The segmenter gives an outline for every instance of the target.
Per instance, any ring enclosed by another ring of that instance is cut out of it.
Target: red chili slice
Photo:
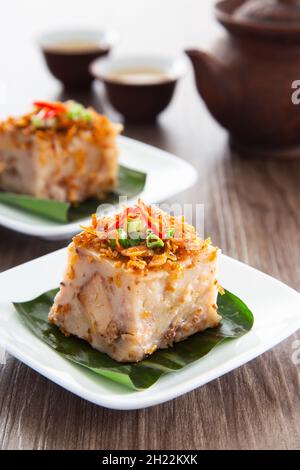
[[[45,108],[49,110],[55,111],[57,114],[66,111],[66,106],[62,103],[56,102],[38,101],[33,102],[34,106],[41,108]]]
[[[108,230],[107,228],[108,233],[112,231],[112,230],[119,229],[121,224],[120,222],[122,222],[121,219],[121,215],[117,214],[115,217],[114,223],[113,221],[109,227],[108,225]]]
[[[108,233],[116,229],[122,228],[126,231],[127,222],[129,218],[133,219],[137,217],[140,213],[140,208],[138,207],[132,207],[128,208],[125,208],[121,213],[116,215],[115,218],[114,222],[107,228]]]
[[[151,209],[145,205],[145,203],[139,199],[138,203],[143,217],[146,222],[148,228],[150,228],[159,238],[164,239],[165,237],[166,228],[164,227],[163,220],[161,216],[157,219],[151,216]]]
[[[55,117],[56,115],[57,117],[58,112],[54,110],[50,109],[46,110],[45,110],[43,118],[46,119],[50,119]]]
[[[151,229],[155,235],[162,239],[166,238],[166,227],[163,220],[163,217],[160,215],[156,218],[151,215],[151,208],[147,207],[143,201],[139,200],[138,205],[139,206],[127,208],[119,214],[115,215],[115,219],[107,229],[108,233],[114,230],[121,228],[126,229],[127,222],[128,218],[134,219],[140,216],[145,220],[147,228]]]

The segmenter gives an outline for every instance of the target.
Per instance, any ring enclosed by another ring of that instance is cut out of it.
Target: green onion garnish
[[[92,115],[90,111],[82,106],[82,105],[78,103],[73,103],[70,107],[67,113],[68,118],[75,121],[82,120],[87,121],[91,121],[92,119]]]
[[[123,249],[139,245],[141,243],[141,239],[139,235],[137,238],[129,238],[127,235],[126,231],[122,229],[118,229],[117,231],[118,235],[118,240]],[[109,241],[112,249],[116,249],[117,248],[116,241],[115,239],[111,238]]]
[[[175,229],[173,228],[168,228],[166,231],[166,239],[173,238],[175,233]]]
[[[38,115],[34,115],[36,116],[32,116],[31,121],[32,125],[33,125],[38,128],[48,128],[55,127],[56,123],[56,119],[54,118],[42,118]]]
[[[157,235],[152,232],[150,232],[147,237],[146,239],[146,243],[147,247],[151,249],[154,248],[162,248],[164,247],[164,243],[162,239],[160,239]]]

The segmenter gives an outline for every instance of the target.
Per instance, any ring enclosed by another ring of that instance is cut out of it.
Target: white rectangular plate
[[[22,322],[11,303],[29,300],[50,289],[57,287],[62,275],[66,260],[66,250],[65,248],[0,274],[0,345],[4,346],[9,353],[54,382],[77,395],[98,405],[115,409],[137,409],[159,404],[179,396],[200,386],[238,367],[274,346],[300,328],[300,294],[275,279],[244,264],[222,255],[220,266],[220,281],[223,286],[240,297],[252,310],[255,320],[253,329],[242,338],[228,342],[216,348],[205,357],[177,372],[171,373],[159,379],[157,383],[145,391],[135,392],[91,372],[65,359],[33,335]]]
[[[146,203],[158,203],[188,188],[196,182],[197,174],[192,165],[176,156],[149,145],[121,136],[118,141],[120,150],[120,163],[130,168],[143,172],[147,174],[146,186],[140,196]],[[35,216],[29,213],[13,207],[0,203],[0,224],[10,229],[29,235],[45,238],[50,240],[65,239],[71,238],[74,234],[80,231],[79,226],[87,223],[87,219],[83,219],[72,223],[62,224]]]

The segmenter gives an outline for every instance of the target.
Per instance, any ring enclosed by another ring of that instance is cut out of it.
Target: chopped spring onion
[[[54,118],[49,118],[44,119],[38,115],[32,116],[31,121],[31,122],[35,127],[40,128],[50,128],[55,126],[56,124],[56,119]]]
[[[139,245],[141,241],[141,237],[133,238],[128,238],[126,231],[122,229],[118,229],[117,231],[118,235],[118,240],[121,247],[125,249],[131,247]],[[110,241],[110,245],[112,249],[116,249],[117,248],[117,244],[115,239],[112,238],[108,241]]]
[[[166,231],[166,237],[167,239],[172,238],[173,238],[175,233],[175,229],[173,228],[168,228]]]
[[[151,249],[154,248],[162,248],[164,247],[164,243],[162,239],[152,232],[150,232],[147,237],[146,239],[146,243],[147,247]]]
[[[136,240],[140,241],[142,237],[141,235],[142,229],[143,229],[141,220],[137,219],[138,220],[129,220],[127,225],[127,229],[129,237],[132,240]]]
[[[73,103],[70,107],[67,113],[68,118],[75,121],[79,120],[90,121],[91,121],[92,117],[92,115],[90,111],[82,106],[82,105],[78,103]]]

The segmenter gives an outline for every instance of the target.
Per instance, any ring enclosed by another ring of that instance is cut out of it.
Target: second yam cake
[[[92,108],[85,108],[78,103],[70,101],[65,103],[55,102],[35,102],[33,111],[19,118],[10,118],[0,123],[0,190],[30,195],[42,199],[50,199],[75,203],[83,201],[90,197],[100,197],[115,188],[117,183],[118,165],[118,150],[116,142],[116,138],[123,126],[114,124],[106,117],[99,114]]]

